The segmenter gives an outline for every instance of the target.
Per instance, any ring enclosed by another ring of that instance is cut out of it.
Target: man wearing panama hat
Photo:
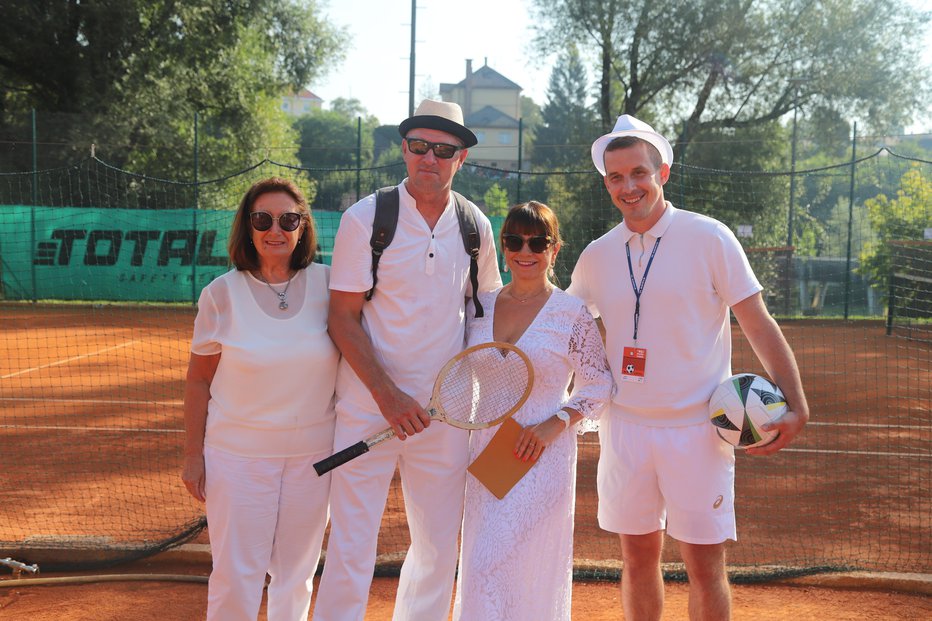
[[[729,316],[731,310],[769,376],[783,389],[790,410],[771,425],[780,433],[770,445],[748,450],[748,454],[769,455],[788,445],[807,422],[809,413],[794,355],[763,302],[761,288],[734,233],[715,219],[677,208],[664,199],[663,186],[668,181],[674,153],[668,141],[645,122],[623,114],[611,132],[598,138],[591,147],[592,160],[624,221],[585,248],[576,265],[568,291],[584,299],[595,317],[601,316],[606,336],[606,349],[618,388],[608,413],[600,420],[599,521],[602,528],[619,534],[623,561],[622,602],[626,619],[660,619],[663,602],[661,558],[664,531],[678,541],[690,582],[690,619],[730,620],[731,598],[725,568],[725,540],[736,539],[733,448],[718,438],[708,419],[707,403],[714,389],[731,375],[731,330]]]
[[[394,238],[375,263],[371,243],[376,211],[376,194],[366,197],[345,211],[335,239],[330,280],[329,334],[343,355],[337,378],[335,447],[336,451],[391,426],[398,438],[380,444],[365,455],[340,466],[331,473],[331,526],[324,570],[314,611],[314,621],[363,621],[374,567],[377,537],[391,479],[399,465],[405,494],[405,506],[412,543],[402,567],[393,619],[398,620],[444,620],[448,617],[457,558],[457,540],[462,518],[469,435],[448,425],[432,424],[425,410],[436,373],[464,345],[465,299],[478,294],[470,285],[470,261],[461,234],[457,209],[471,210],[480,237],[477,284],[480,292],[501,287],[491,224],[475,205],[467,201],[458,208],[451,189],[453,178],[465,161],[468,148],[477,144],[477,137],[464,125],[462,110],[454,103],[425,100],[399,127],[407,176],[398,186],[398,217]]]

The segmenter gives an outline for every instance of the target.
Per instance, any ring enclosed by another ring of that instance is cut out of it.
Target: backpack
[[[399,213],[399,194],[397,185],[376,190],[376,207],[370,244],[372,251],[372,287],[366,294],[365,299],[370,301],[376,289],[378,264],[385,249],[390,245],[396,229]],[[480,245],[480,239],[474,214],[468,209],[466,198],[453,190],[454,203],[465,250],[470,257],[469,275],[473,293],[472,299],[476,317],[483,317],[484,313],[478,298],[478,260]]]

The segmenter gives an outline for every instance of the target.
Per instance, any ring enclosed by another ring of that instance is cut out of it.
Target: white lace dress
[[[500,501],[477,480],[468,474],[460,561],[454,610],[454,621],[557,621],[570,619],[571,601],[577,434],[569,429],[544,450],[534,467]],[[575,409],[590,421],[597,418],[612,392],[613,381],[596,323],[580,300],[556,288],[517,344],[532,359],[536,380],[528,400],[513,418],[523,426],[540,423],[566,405]],[[468,329],[469,345],[493,340],[496,291],[480,295],[485,317],[471,320]],[[472,432],[470,443],[471,461],[483,450],[499,427]],[[575,374],[572,396],[566,391]]]

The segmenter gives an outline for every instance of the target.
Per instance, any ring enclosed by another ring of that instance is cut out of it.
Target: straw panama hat
[[[672,165],[673,159],[673,150],[667,139],[657,132],[648,124],[630,115],[625,114],[618,117],[612,132],[600,137],[591,145],[591,156],[596,169],[604,176],[606,172],[604,166],[604,153],[608,144],[617,137],[631,136],[642,139],[650,143],[659,151],[663,164]]]
[[[455,136],[461,140],[466,149],[479,143],[476,135],[465,126],[461,107],[455,103],[425,99],[419,105],[412,116],[402,122],[399,126],[399,133],[404,138],[409,131],[416,128],[434,129],[446,132]]]

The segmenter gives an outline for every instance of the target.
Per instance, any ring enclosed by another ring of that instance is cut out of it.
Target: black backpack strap
[[[391,186],[376,190],[376,207],[370,244],[372,251],[372,287],[365,295],[366,301],[371,300],[375,290],[377,281],[377,273],[379,261],[384,251],[392,241],[396,230],[399,213],[399,192],[397,186]]]
[[[469,209],[466,198],[454,191],[453,194],[457,216],[465,250],[470,257],[469,277],[472,289],[472,299],[475,309],[475,317],[479,318],[484,316],[484,311],[479,301],[478,264],[478,259],[480,247],[480,238],[474,213]]]

